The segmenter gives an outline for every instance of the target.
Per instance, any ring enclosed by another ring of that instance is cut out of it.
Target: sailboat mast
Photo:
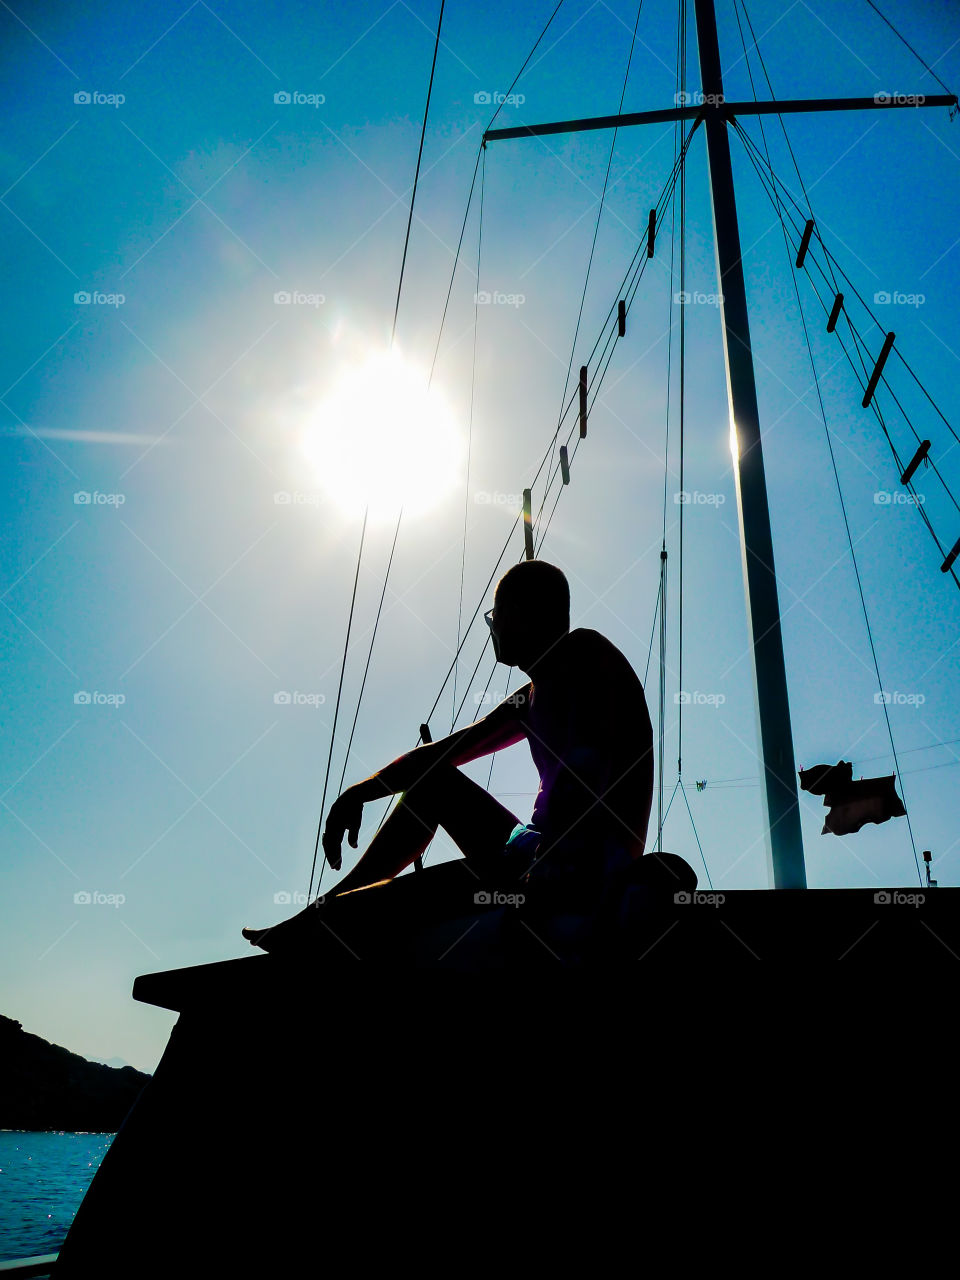
[[[706,111],[704,120],[713,213],[730,421],[747,615],[754,675],[755,701],[763,776],[763,799],[768,873],[772,888],[806,888],[794,754],[755,380],[727,126],[719,111]],[[724,102],[714,0],[694,0],[702,87],[705,103]]]

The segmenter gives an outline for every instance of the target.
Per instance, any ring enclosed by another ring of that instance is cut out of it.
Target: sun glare
[[[363,364],[344,373],[336,386],[321,402],[303,437],[303,451],[315,469],[317,483],[342,510],[354,513],[369,503],[371,519],[396,513],[402,504],[405,514],[423,514],[449,494],[457,481],[464,448],[450,411],[437,391],[427,389],[427,377],[394,352],[371,357]]]

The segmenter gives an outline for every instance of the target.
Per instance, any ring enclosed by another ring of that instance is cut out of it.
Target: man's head
[[[495,594],[491,629],[495,655],[499,661],[528,672],[569,629],[570,594],[567,580],[560,569],[543,560],[521,561],[514,566],[499,580]]]

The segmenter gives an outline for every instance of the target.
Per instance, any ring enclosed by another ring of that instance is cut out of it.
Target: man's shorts
[[[587,898],[604,892],[633,865],[633,860],[626,849],[595,828],[593,835],[585,831],[584,849],[540,856],[541,832],[529,824],[518,823],[509,836],[502,853],[500,865],[509,879],[528,878],[529,882],[550,882],[567,886],[573,895]]]
[[[504,847],[504,852],[511,852],[521,849],[530,849],[535,851],[539,844],[541,837],[541,832],[529,824],[518,823],[513,829]]]
[[[510,878],[520,878],[536,863],[538,848],[543,834],[529,824],[518,823],[510,834],[503,848],[501,859],[501,865]]]

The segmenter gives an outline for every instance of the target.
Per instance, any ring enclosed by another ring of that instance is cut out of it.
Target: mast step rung
[[[827,324],[827,332],[833,332],[843,307],[843,301],[844,295],[837,292]]]
[[[941,566],[941,571],[945,573],[950,571],[960,552],[960,539],[958,539],[949,553]]]
[[[523,513],[525,556],[527,561],[535,559],[532,526],[532,512],[531,489],[523,489]]]
[[[870,405],[873,395],[878,384],[885,364],[895,339],[895,335],[892,331],[887,333],[884,343],[869,381],[862,403],[862,407],[866,408]]]
[[[568,454],[566,445],[561,445],[559,450],[560,464],[562,483],[565,485],[569,484],[570,478]]]
[[[814,226],[814,219],[809,219],[806,223],[802,237],[796,261],[796,267],[799,269],[803,267],[804,262],[810,242]]]
[[[906,486],[915,473],[921,461],[926,460],[931,444],[931,440],[924,440],[921,443],[911,461],[901,476],[900,484]]]

